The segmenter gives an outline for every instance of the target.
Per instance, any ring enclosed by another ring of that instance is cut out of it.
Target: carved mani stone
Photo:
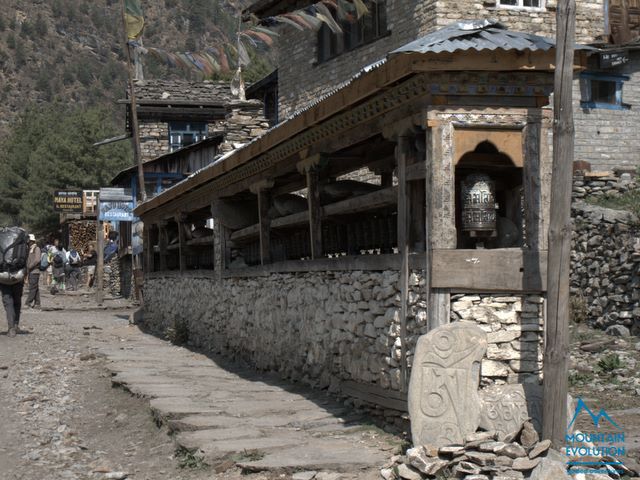
[[[480,416],[480,399],[478,394],[480,363],[487,348],[486,333],[472,323],[461,321],[439,327],[420,337],[417,343],[409,386],[408,401],[413,441],[415,445],[431,444],[438,447],[453,444],[461,444],[465,436],[477,430]]]
[[[530,418],[536,429],[540,432],[541,420],[542,388],[534,384],[528,385],[514,384],[512,385],[493,385],[480,392],[482,408],[479,426],[484,429],[497,431],[501,441],[506,435],[514,432],[522,426],[523,422]]]

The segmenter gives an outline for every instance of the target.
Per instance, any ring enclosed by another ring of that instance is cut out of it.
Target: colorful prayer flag
[[[124,15],[125,19],[126,31],[128,39],[133,40],[138,39],[142,34],[144,27],[144,20],[140,3],[140,0],[125,0],[124,4],[125,6],[125,10]]]

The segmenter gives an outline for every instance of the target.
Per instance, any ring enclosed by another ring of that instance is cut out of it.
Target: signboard
[[[133,213],[134,205],[131,189],[117,188],[100,188],[99,200],[98,219],[101,221],[134,221],[136,218]]]
[[[98,219],[102,221],[134,221],[136,218],[133,213],[134,206],[132,201],[121,201],[111,200],[104,201],[100,198],[99,205],[99,212]]]
[[[624,51],[619,51],[617,52],[603,52],[599,54],[599,62],[600,68],[609,68],[618,66],[623,65],[629,62],[628,52]]]
[[[53,204],[55,212],[66,213],[83,213],[83,194],[82,190],[65,190],[63,191],[55,191],[54,194]]]

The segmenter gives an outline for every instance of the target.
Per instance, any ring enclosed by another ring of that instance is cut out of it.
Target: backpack
[[[53,266],[57,268],[63,267],[65,262],[63,257],[63,253],[62,252],[58,252],[54,255],[53,260]]]
[[[46,271],[49,265],[48,253],[45,250],[41,255],[39,267],[40,272],[41,271]]]
[[[22,228],[16,227],[2,227],[0,230],[0,283],[7,284],[13,284],[18,283],[23,280],[28,256],[28,250],[27,233]]]
[[[16,271],[26,266],[29,249],[27,239],[27,233],[22,228],[16,227],[2,227],[0,230],[0,272]]]
[[[70,265],[75,266],[79,266],[81,263],[81,258],[77,251],[74,249],[69,252],[69,261]]]

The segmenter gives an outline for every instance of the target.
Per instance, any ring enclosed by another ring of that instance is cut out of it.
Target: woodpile
[[[96,244],[96,221],[73,221],[68,224],[69,234],[69,248],[73,248],[79,252],[87,253],[89,250],[89,244],[91,243]]]

